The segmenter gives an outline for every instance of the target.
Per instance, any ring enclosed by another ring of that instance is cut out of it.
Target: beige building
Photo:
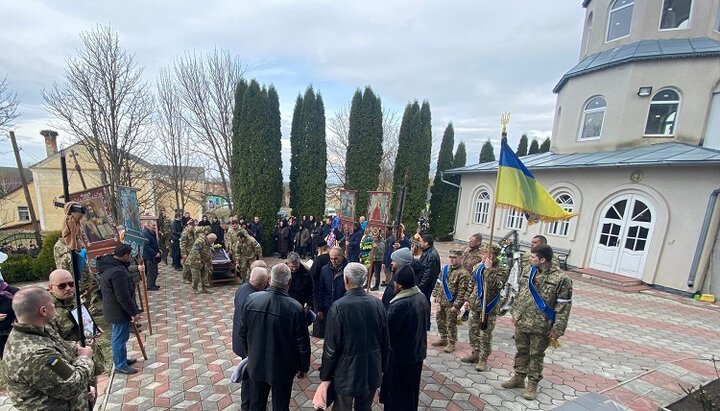
[[[637,278],[647,283],[691,293],[699,291],[720,295],[720,244],[717,240],[720,209],[717,200],[720,184],[720,7],[719,0],[585,0],[586,16],[579,62],[562,77],[553,91],[558,94],[554,122],[551,152],[523,157],[523,162],[564,208],[581,214],[568,222],[544,223],[528,226],[522,214],[504,208],[497,211],[495,233],[500,236],[515,228],[525,242],[538,234],[546,235],[551,246],[570,250],[567,264]],[[470,166],[445,172],[461,175],[461,195],[456,218],[456,238],[465,239],[475,232],[488,234],[497,162]]]
[[[29,167],[32,178],[28,185],[35,212],[42,231],[59,230],[64,217],[62,209],[54,206],[55,200],[62,202],[63,193],[60,166],[60,154],[57,149],[56,133],[46,134],[47,158]],[[139,160],[134,187],[139,189],[138,198],[141,213],[157,214],[164,209],[167,215],[172,219],[172,211],[176,208],[174,192],[168,187],[167,178],[163,172],[163,167]],[[89,188],[101,186],[100,172],[84,146],[80,144],[75,144],[65,149],[68,171],[69,189],[71,193],[84,190],[80,174],[75,168],[75,158],[80,166],[85,185]],[[32,231],[27,203],[21,186],[0,197],[0,231]],[[197,218],[202,214],[202,209],[205,192],[204,170],[198,169],[192,176],[187,186],[189,201],[184,209]]]

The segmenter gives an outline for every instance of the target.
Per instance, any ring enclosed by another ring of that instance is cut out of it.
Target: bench
[[[572,250],[556,247],[551,247],[553,251],[554,255],[556,255],[560,264],[562,264],[563,269],[567,271],[568,269],[567,260]],[[529,251],[531,247],[531,243],[526,241],[520,240],[520,249],[524,252]]]

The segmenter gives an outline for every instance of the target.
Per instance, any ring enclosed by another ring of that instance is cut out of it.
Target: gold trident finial
[[[501,115],[501,116],[502,134],[506,134],[507,132],[507,125],[509,124],[510,120],[510,113],[508,112],[506,112]]]

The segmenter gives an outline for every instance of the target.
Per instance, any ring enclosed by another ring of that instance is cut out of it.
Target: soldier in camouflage
[[[182,277],[185,284],[190,284],[191,280],[191,272],[190,267],[185,265],[184,262],[188,255],[195,240],[196,233],[194,220],[189,219],[186,226],[183,230],[180,239],[180,247],[182,262],[183,260]]]
[[[186,263],[191,269],[193,291],[196,293],[203,293],[208,294],[212,292],[209,289],[209,277],[212,273],[212,265],[213,245],[217,239],[216,235],[212,233],[205,235],[199,233],[186,259]]]
[[[462,250],[450,250],[449,261],[449,265],[445,266],[440,275],[440,282],[435,287],[433,294],[435,303],[439,303],[439,308],[436,314],[438,328],[441,338],[431,343],[431,345],[436,347],[445,346],[443,351],[447,353],[454,352],[457,338],[457,317],[459,312],[466,300],[466,295],[468,290],[469,276],[468,272],[462,267],[461,262]],[[450,296],[446,295],[449,290]]]
[[[49,320],[48,325],[53,328],[62,339],[66,341],[78,342],[80,340],[78,332],[79,327],[73,316],[73,311],[76,311],[74,282],[71,272],[62,269],[55,270],[49,275],[48,289],[53,299],[55,310],[55,315]],[[97,377],[104,372],[104,356],[102,350],[92,345],[93,340],[87,340],[88,344],[94,348],[93,360],[95,365],[92,385],[96,387]]]
[[[226,231],[225,236],[225,248],[230,258],[233,259],[234,249],[235,251],[235,245],[237,241],[237,234],[239,227],[237,220],[234,218],[232,218],[229,226]]]
[[[485,268],[481,274],[485,284],[483,292],[487,293],[485,299],[487,328],[483,331],[481,326],[482,306],[482,296],[478,295],[478,284],[476,272],[480,266],[479,262],[470,274],[470,290],[467,297],[466,309],[469,309],[472,314],[470,321],[469,336],[472,353],[465,357],[461,358],[461,362],[474,363],[476,371],[485,371],[487,366],[487,360],[492,351],[492,333],[495,326],[499,304],[491,302],[499,295],[508,277],[508,271],[503,267],[498,258],[500,251],[499,246],[493,245],[491,255],[486,255],[484,262]]]
[[[505,388],[525,388],[525,378],[528,377],[528,384],[523,396],[528,400],[536,398],[538,383],[542,378],[543,363],[545,351],[552,341],[556,341],[566,330],[571,309],[572,293],[572,281],[565,273],[552,264],[553,250],[547,245],[534,247],[531,251],[530,263],[535,269],[524,273],[519,281],[519,291],[512,310],[513,319],[515,326],[515,342],[517,351],[514,364],[515,376],[501,384]],[[539,307],[543,303],[548,306],[544,311]],[[533,291],[543,301],[537,301]]]
[[[468,273],[472,273],[473,268],[483,260],[487,250],[482,245],[482,236],[479,232],[471,236],[468,241],[468,246],[463,251],[461,259],[461,263],[463,267]]]
[[[526,253],[524,253],[521,259],[521,270],[523,274],[528,273],[532,266],[530,261],[531,255],[530,251]],[[542,235],[536,235],[531,239],[531,243],[530,248],[534,248],[538,246],[547,246],[547,238]],[[559,269],[560,265],[557,256],[553,254],[551,265]]]
[[[80,286],[81,298],[91,312],[96,313],[101,309],[101,301],[99,295],[99,284],[96,275],[88,271],[85,264],[86,269],[80,273]],[[72,250],[64,243],[61,237],[55,244],[53,250],[55,264],[57,269],[62,269],[72,273],[72,263],[71,256]],[[79,254],[78,259],[83,258]]]
[[[243,283],[247,282],[249,274],[249,268],[252,263],[262,255],[262,248],[258,242],[250,235],[245,230],[237,231],[237,240],[234,252],[236,264],[236,268]]]
[[[90,401],[95,401],[96,391],[89,384],[93,374],[93,350],[89,347],[82,347],[65,341],[47,324],[54,316],[55,310],[51,295],[44,288],[32,287],[25,287],[16,293],[13,299],[12,306],[17,316],[17,322],[12,329],[5,351],[3,365],[3,376],[8,394],[15,407],[21,411],[56,410],[86,411]]]

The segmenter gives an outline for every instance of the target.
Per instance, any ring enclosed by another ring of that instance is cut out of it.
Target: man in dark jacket
[[[240,329],[242,317],[242,313],[246,301],[249,296],[256,292],[265,290],[269,281],[269,275],[266,267],[254,267],[250,274],[249,281],[242,285],[236,290],[234,302],[232,345],[233,352],[240,357],[246,358],[248,353],[244,350],[240,341]],[[249,379],[245,376],[241,376],[241,410],[246,411],[250,409],[250,394],[251,389]]]
[[[266,291],[254,293],[247,297],[242,313],[239,339],[242,351],[246,352],[249,360],[247,367],[250,380],[250,410],[255,411],[265,410],[269,393],[272,388],[273,410],[289,410],[289,405],[294,376],[304,378],[310,367],[310,344],[307,324],[303,310],[299,303],[287,294],[291,276],[290,270],[285,264],[276,264],[271,271],[270,287]]]
[[[434,239],[432,235],[428,234],[423,234],[419,242],[422,252],[419,261],[423,267],[422,271],[416,273],[416,282],[418,287],[427,298],[428,303],[430,303],[430,299],[440,273],[441,267],[439,254],[434,247]],[[428,316],[427,325],[427,330],[430,330],[430,320]]]
[[[318,290],[320,281],[320,276],[323,268],[330,263],[330,258],[327,243],[324,239],[318,239],[317,246],[317,256],[314,260],[309,270],[309,273],[313,283],[313,307],[317,310],[320,305],[319,300],[319,294]],[[318,317],[316,317],[313,327],[312,336],[320,338],[324,338],[325,328],[325,320]]]
[[[126,344],[129,338],[131,322],[136,322],[139,318],[139,311],[133,297],[133,289],[132,280],[128,268],[131,257],[131,247],[125,244],[119,244],[115,249],[112,255],[106,255],[97,259],[97,267],[100,274],[100,285],[103,297],[103,316],[106,322],[111,324],[111,344],[115,371],[124,374],[136,374],[138,370],[129,366],[135,363],[136,359],[127,359],[127,351]]]
[[[183,226],[182,220],[182,216],[180,213],[176,213],[174,219],[171,224],[170,229],[170,240],[172,244],[172,252],[173,266],[177,272],[182,270],[181,260],[180,239],[182,234]]]
[[[251,232],[252,232],[253,237],[260,243],[262,243],[264,239],[264,235],[263,226],[258,216],[255,216],[252,223],[251,223],[249,227]]]
[[[342,273],[347,291],[344,297],[335,302],[328,313],[320,376],[322,381],[333,381],[336,398],[333,411],[370,410],[376,390],[381,384],[382,373],[387,369],[389,350],[389,339],[385,309],[378,299],[366,293],[363,286],[367,276],[367,269],[361,263],[349,263]]]
[[[330,251],[330,263],[322,267],[318,289],[318,298],[317,315],[320,320],[324,320],[328,311],[335,301],[343,297],[346,291],[342,274],[347,262],[343,256],[342,248],[338,247],[333,247]]]
[[[347,246],[347,254],[349,262],[359,262],[360,248],[360,244],[362,240],[364,234],[363,230],[358,223],[355,223],[353,227],[353,232],[349,236]]]
[[[313,305],[313,283],[307,268],[302,263],[299,254],[292,252],[288,254],[286,265],[290,268],[291,274],[291,280],[288,294],[301,304],[305,309],[306,313]]]
[[[426,323],[430,316],[430,307],[425,297],[415,284],[415,275],[410,265],[405,265],[396,271],[394,288],[397,294],[391,301],[387,315],[390,343],[390,357],[388,371],[384,374],[380,397],[386,411],[418,410],[420,384],[423,362],[427,353],[427,336]]]
[[[143,247],[143,254],[142,256],[145,263],[147,279],[148,284],[147,289],[151,291],[160,290],[156,283],[158,272],[158,262],[156,258],[160,257],[160,253],[159,246],[156,235],[156,223],[152,221],[147,223],[146,227],[144,228],[143,233],[146,242]]]

